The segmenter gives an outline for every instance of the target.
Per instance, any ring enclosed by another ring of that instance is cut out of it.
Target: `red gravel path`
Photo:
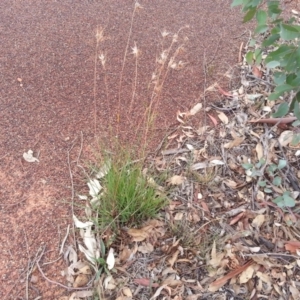
[[[22,271],[26,270],[29,258],[33,258],[40,244],[46,244],[48,252],[43,260],[49,261],[57,258],[59,246],[71,216],[69,201],[71,197],[70,182],[67,160],[67,150],[74,145],[70,161],[76,160],[80,146],[80,132],[83,137],[83,156],[91,147],[94,136],[94,111],[93,88],[94,77],[95,31],[98,25],[104,27],[107,38],[100,47],[107,55],[108,100],[106,95],[101,66],[98,62],[97,87],[97,133],[103,143],[105,135],[116,134],[116,112],[118,105],[118,86],[133,7],[133,1],[99,0],[66,0],[62,1],[48,0],[0,0],[0,69],[0,245],[0,299],[25,299],[25,280],[20,280]],[[245,30],[240,21],[241,17],[237,10],[230,10],[230,0],[151,0],[141,1],[142,8],[135,17],[129,46],[133,46],[135,41],[142,52],[138,66],[138,85],[136,93],[135,111],[129,117],[131,124],[137,124],[144,106],[149,100],[147,89],[155,64],[155,57],[160,53],[162,39],[160,32],[164,29],[174,34],[181,26],[189,25],[189,29],[184,29],[182,37],[188,37],[182,60],[189,62],[183,70],[170,72],[164,87],[163,100],[159,108],[159,131],[161,136],[165,133],[163,129],[175,121],[175,112],[179,109],[190,108],[199,98],[203,90],[203,58],[205,50],[207,61],[213,60],[213,68],[209,74],[208,85],[237,62],[238,50],[242,39],[246,39],[247,35],[237,39]],[[121,119],[125,117],[131,96],[135,62],[133,56],[128,54],[123,80],[121,97],[122,101]],[[37,287],[44,299],[53,299],[67,292],[47,283],[39,276]],[[61,262],[42,267],[50,278],[64,282],[59,275],[64,266]],[[39,155],[40,163],[26,163],[21,155],[30,149]],[[128,138],[132,137],[128,126],[121,121],[120,133]],[[29,299],[33,299],[39,295],[36,290],[29,288]]]

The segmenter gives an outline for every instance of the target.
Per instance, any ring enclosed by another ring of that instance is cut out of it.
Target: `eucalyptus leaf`
[[[280,186],[282,181],[281,177],[277,176],[273,179],[273,185],[278,186]]]
[[[280,170],[287,166],[287,161],[282,159],[280,161],[279,159],[278,166],[279,171]]]
[[[276,113],[272,114],[272,117],[276,117],[276,118],[280,117],[279,118],[284,116],[288,113],[289,109],[289,107],[288,103],[284,102],[285,103],[281,103],[277,109]]]

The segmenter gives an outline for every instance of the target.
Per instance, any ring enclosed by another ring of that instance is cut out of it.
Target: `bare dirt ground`
[[[71,220],[71,210],[70,205],[71,193],[68,163],[68,151],[72,148],[70,160],[71,164],[77,159],[83,136],[83,156],[87,157],[95,139],[94,124],[94,76],[95,36],[97,26],[103,26],[107,38],[100,48],[107,56],[108,94],[107,98],[100,67],[97,76],[97,135],[103,143],[105,136],[115,133],[120,72],[129,30],[134,1],[102,1],[94,0],[72,1],[38,1],[2,0],[0,6],[0,36],[1,40],[0,57],[0,205],[0,253],[1,299],[26,299],[26,272],[30,258],[34,257],[40,245],[47,245],[43,263],[57,259],[61,241]],[[169,125],[174,122],[177,109],[189,109],[199,100],[204,88],[203,58],[213,62],[207,78],[207,85],[221,79],[223,74],[236,63],[240,42],[248,38],[248,34],[241,36],[247,30],[241,23],[241,14],[236,10],[230,10],[230,0],[210,1],[151,0],[139,2],[144,7],[135,15],[129,47],[133,47],[135,41],[142,52],[139,63],[137,95],[134,112],[128,117],[134,125],[139,119],[142,105],[147,102],[146,91],[153,71],[155,59],[162,49],[160,32],[165,29],[173,34],[182,26],[190,25],[183,33],[186,38],[184,60],[188,63],[183,70],[171,72],[166,82],[158,117],[158,136],[163,136]],[[128,54],[121,95],[123,117],[131,97],[135,60]],[[53,299],[66,293],[64,289],[54,286],[42,279],[38,272],[37,290],[28,290],[30,300],[40,295],[45,299]],[[55,264],[43,265],[43,269],[49,278],[63,282],[60,273],[64,266],[61,260]],[[28,163],[22,157],[30,148],[39,159],[39,163]],[[120,128],[121,134],[130,138],[127,125],[123,124]]]

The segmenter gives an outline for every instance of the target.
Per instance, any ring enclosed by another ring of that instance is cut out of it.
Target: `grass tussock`
[[[143,171],[143,166],[141,162],[133,161],[129,154],[125,153],[114,158],[107,173],[101,182],[104,188],[97,208],[98,222],[100,228],[104,228],[109,227],[116,230],[123,226],[133,226],[145,221],[156,216],[160,209],[164,207],[166,203],[166,197],[160,193]]]

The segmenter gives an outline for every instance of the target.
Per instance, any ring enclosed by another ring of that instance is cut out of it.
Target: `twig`
[[[73,144],[69,150],[67,152],[67,160],[69,172],[71,183],[71,202],[72,218],[74,214],[74,196],[75,198],[74,185],[73,176],[70,163],[70,152],[73,148],[75,144],[73,142]],[[73,233],[75,248],[77,251],[76,240],[75,234],[75,230],[74,221],[73,223]]]
[[[287,254],[273,253],[257,253],[255,254],[244,254],[242,255],[247,257],[264,256],[274,256],[279,258],[284,257],[290,258],[294,258],[298,260],[300,258],[297,256]]]
[[[29,270],[30,261],[29,248],[27,237],[25,230],[23,229],[25,239],[27,255],[28,257],[28,266],[27,270],[28,270],[26,275],[25,292],[25,296],[26,300],[30,299],[29,298],[29,278],[31,271],[32,270]]]
[[[219,49],[220,43],[222,37],[220,35],[219,39],[216,49],[213,56],[210,60],[210,61],[205,64],[206,69],[208,65],[209,66],[214,60]],[[205,60],[204,61],[205,63]]]
[[[248,74],[245,76],[259,81],[266,84],[266,85],[270,85],[271,86],[276,87],[276,85],[269,82],[261,78],[257,77],[253,75]]]
[[[66,234],[62,242],[59,254],[60,256],[63,252],[64,245],[69,234],[70,225],[68,225]]]

